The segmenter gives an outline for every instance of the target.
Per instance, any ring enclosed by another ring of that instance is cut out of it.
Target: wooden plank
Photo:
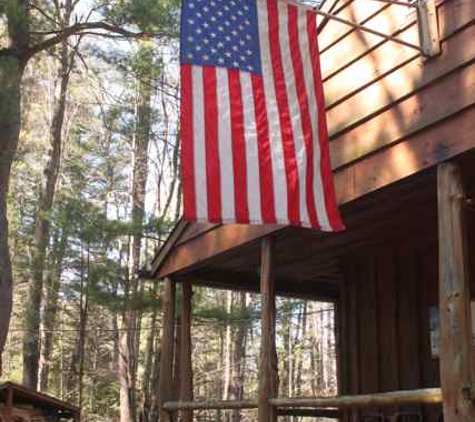
[[[475,126],[473,122],[475,118],[475,107],[470,107],[452,118],[433,126],[426,131],[417,134],[391,148],[383,150],[377,154],[371,156],[364,160],[342,169],[335,174],[335,183],[337,199],[340,204],[345,203],[396,181],[402,179],[445,160],[467,151],[475,147]]]
[[[158,278],[162,278],[184,269],[188,269],[197,263],[201,263],[210,258],[226,252],[233,248],[244,245],[283,228],[283,226],[277,225],[244,225],[231,224],[227,225],[223,225],[214,230],[208,232],[201,236],[186,243],[186,247],[177,248],[167,259],[154,275]]]
[[[394,249],[382,243],[376,253],[376,265],[378,313],[379,339],[379,383],[380,391],[391,391],[399,389],[399,371],[398,362],[399,358],[397,324],[397,292],[395,274]],[[396,407],[387,410],[391,413],[398,411]]]
[[[475,63],[473,63],[452,72],[435,84],[430,85],[402,100],[370,119],[361,123],[356,127],[333,138],[330,144],[332,167],[335,170],[391,144],[426,128],[457,113],[475,103]],[[465,31],[456,35],[449,41],[451,47],[475,37],[475,25]],[[475,57],[475,43],[467,43],[473,47],[466,47],[467,58],[471,57],[472,62]],[[433,101],[442,96],[445,101]]]
[[[14,422],[13,420],[13,416],[14,396],[13,389],[10,387],[11,388],[7,388],[6,397],[6,422]]]
[[[464,206],[465,202],[461,171],[459,165],[449,162],[438,165],[438,172],[439,248],[439,299],[441,326],[441,342],[440,357],[441,383],[443,391],[444,413],[444,422],[467,422],[475,420],[475,408],[473,400],[475,373],[472,356],[472,335],[470,313],[470,292],[466,238],[466,228],[464,222]]]
[[[276,408],[269,404],[269,399],[278,396],[278,386],[279,382],[278,377],[276,343],[276,313],[274,269],[275,263],[273,257],[273,240],[269,237],[262,239],[261,270],[261,324],[262,324],[260,353],[259,362],[259,383],[258,406],[258,422],[277,422],[277,416]]]
[[[181,360],[180,368],[182,373],[179,378],[180,382],[179,397],[181,401],[193,401],[193,380],[192,357],[191,329],[192,301],[192,286],[190,282],[181,282],[182,292],[181,334],[181,347],[182,349],[180,354]],[[184,410],[181,415],[181,422],[193,422],[193,410]]]
[[[177,244],[181,244],[207,232],[216,228],[220,226],[220,224],[210,223],[190,223],[180,237],[177,242]]]
[[[464,37],[463,31],[458,38],[460,43],[462,36],[465,41],[464,48],[460,48],[460,44],[450,43],[455,49],[444,48],[444,53],[435,60],[431,60],[424,62],[420,59],[411,61],[408,65],[401,67],[390,73],[382,79],[362,90],[345,101],[330,109],[327,114],[329,132],[332,140],[342,132],[346,131],[381,112],[386,108],[390,107],[431,83],[453,72],[457,69],[472,62],[475,57],[473,53],[474,43],[469,37]]]
[[[423,333],[419,333],[418,308],[421,304],[418,298],[418,291],[417,286],[420,281],[417,276],[416,258],[414,248],[410,248],[410,246],[402,245],[398,251],[397,258],[397,267],[398,325],[399,361],[398,370],[400,374],[400,388],[404,390],[408,390],[422,387],[420,373],[421,364],[419,346],[419,336]],[[406,411],[420,411],[420,408],[417,406],[404,409]],[[412,239],[407,242],[412,243]]]
[[[338,38],[334,35],[328,34],[329,38],[333,41],[329,42],[330,48],[325,48],[324,44],[320,44],[321,48],[322,76],[324,81],[328,80],[350,64],[362,57],[373,49],[380,46],[387,41],[380,36],[359,30],[345,31],[344,37]],[[359,13],[358,9],[369,10],[368,14],[360,13],[360,15],[368,16],[370,19],[362,19],[364,26],[379,32],[400,38],[404,38],[403,32],[411,26],[416,26],[417,22],[417,13],[411,8],[411,13],[397,13],[394,6],[381,5],[377,2],[357,0],[350,5],[345,13],[340,13],[339,16],[344,17],[349,20],[355,21],[359,21],[357,13]],[[394,42],[394,49],[406,48]]]
[[[159,398],[160,408],[159,413],[161,422],[172,422],[172,418],[169,412],[165,410],[163,404],[173,398],[173,368],[175,316],[175,306],[176,286],[175,282],[168,278],[164,283],[163,306],[162,334],[160,346],[161,348],[160,369],[159,390]]]

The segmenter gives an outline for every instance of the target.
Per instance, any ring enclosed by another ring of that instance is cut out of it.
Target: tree
[[[12,163],[17,152],[21,120],[21,88],[23,72],[30,59],[37,54],[53,47],[77,34],[102,35],[114,34],[121,37],[170,36],[171,33],[152,34],[126,29],[127,21],[117,22],[104,20],[90,21],[93,11],[82,20],[78,20],[62,29],[47,11],[52,2],[45,0],[37,4],[27,0],[6,0],[0,7],[0,25],[2,25],[2,44],[0,44],[0,85],[2,89],[0,96],[0,143],[2,147],[0,153],[0,294],[6,306],[1,306],[0,321],[0,356],[3,351],[10,321],[13,282],[8,239],[7,198]],[[106,8],[107,2],[95,6],[95,10]],[[72,7],[76,6],[80,0],[72,0]],[[138,1],[133,4],[145,5],[143,1]],[[37,308],[40,303],[35,303],[30,305]],[[37,338],[39,334],[35,332],[31,334]],[[28,382],[34,383],[34,377]]]

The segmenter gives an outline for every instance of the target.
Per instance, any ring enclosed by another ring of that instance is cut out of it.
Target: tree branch
[[[165,33],[154,33],[136,32],[130,31],[118,26],[112,25],[106,22],[89,22],[77,23],[60,31],[42,32],[44,33],[32,32],[32,34],[50,35],[55,34],[54,36],[36,44],[29,48],[26,54],[26,58],[27,60],[37,53],[52,47],[60,43],[64,40],[71,36],[83,34],[97,29],[107,31],[103,34],[99,33],[95,33],[95,35],[99,35],[108,36],[107,32],[120,35],[127,38],[140,38],[163,37],[171,37],[173,34]]]

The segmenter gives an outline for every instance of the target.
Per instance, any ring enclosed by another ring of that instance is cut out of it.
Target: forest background
[[[148,263],[181,215],[181,191],[179,159],[179,1],[173,0],[0,0],[0,311],[0,353],[3,347],[2,377],[54,395],[83,408],[83,421],[157,422],[161,316],[160,284],[144,277]],[[259,336],[259,301],[257,295],[200,288],[193,292],[193,345],[194,385],[196,397],[234,399],[256,396]],[[333,304],[280,298],[278,302],[278,348],[281,377],[280,387],[282,396],[335,394],[336,388],[336,357]],[[252,412],[197,413],[196,420],[253,420]]]

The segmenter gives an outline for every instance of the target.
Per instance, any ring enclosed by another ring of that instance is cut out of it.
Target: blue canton
[[[261,73],[261,66],[257,14],[256,0],[182,0],[181,35],[181,62],[186,64],[232,68],[253,73]]]

